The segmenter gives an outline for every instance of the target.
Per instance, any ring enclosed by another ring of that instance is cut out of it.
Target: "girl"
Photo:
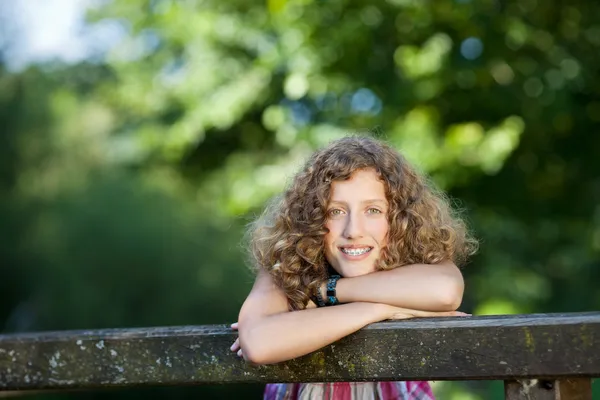
[[[446,199],[412,168],[400,154],[382,142],[366,137],[348,137],[336,141],[314,153],[305,166],[294,178],[282,197],[271,205],[249,230],[251,252],[257,273],[256,281],[239,314],[238,338],[231,349],[253,364],[272,364],[305,355],[330,344],[374,322],[392,319],[468,315],[456,311],[462,300],[464,282],[458,267],[476,249],[476,241],[470,237],[463,222],[453,214]],[[323,383],[268,384],[264,399],[434,399],[427,382]]]

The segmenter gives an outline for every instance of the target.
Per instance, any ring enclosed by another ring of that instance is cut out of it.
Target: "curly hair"
[[[387,270],[411,264],[422,263],[432,264],[450,260],[460,266],[477,248],[477,242],[469,233],[465,223],[451,207],[446,196],[432,185],[427,178],[420,174],[394,149],[381,141],[368,137],[353,136],[337,140],[313,154],[282,195],[274,199],[265,209],[264,213],[248,227],[249,247],[254,267],[268,272],[277,284],[287,294],[290,310],[304,309],[317,287],[327,279],[328,264],[325,256],[324,245],[326,214],[332,181],[347,180],[357,170],[374,168],[384,184],[389,205],[388,220],[389,226],[387,242],[376,265],[376,270]]]

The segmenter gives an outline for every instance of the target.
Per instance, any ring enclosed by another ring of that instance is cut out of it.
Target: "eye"
[[[339,209],[330,209],[328,212],[328,216],[334,217],[339,216],[343,214],[343,210]]]
[[[382,212],[381,210],[377,208],[372,207],[367,210],[367,213],[372,214],[381,214]]]

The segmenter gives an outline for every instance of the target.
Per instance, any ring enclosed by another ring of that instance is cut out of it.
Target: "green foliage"
[[[107,178],[98,176],[82,190],[44,205],[33,224],[32,234],[23,245],[32,252],[29,275],[38,278],[32,282],[33,306],[39,313],[39,325],[45,329],[142,326],[161,325],[177,325],[189,323],[221,323],[235,320],[248,285],[252,280],[251,274],[242,270],[243,261],[237,248],[239,225],[234,222],[224,228],[214,221],[202,218],[200,213],[164,195],[143,188],[129,177]],[[209,306],[211,311],[200,317]],[[237,275],[230,283],[228,277]],[[75,299],[86,299],[82,303]],[[226,293],[228,301],[223,301]]]
[[[600,183],[600,135],[600,56],[600,6],[595,2],[484,1],[338,0],[199,1],[133,0],[104,2],[89,12],[89,24],[111,21],[124,35],[103,59],[74,65],[46,64],[10,74],[0,66],[0,241],[0,320],[5,331],[232,322],[252,282],[240,244],[245,222],[284,184],[312,150],[333,139],[356,131],[385,137],[460,202],[481,243],[481,252],[464,270],[468,284],[464,308],[480,314],[593,310],[600,307]],[[503,389],[496,384],[443,383],[435,387],[441,398],[497,399]],[[210,396],[239,396],[246,388],[206,388]],[[185,397],[189,392],[169,392],[170,397]]]

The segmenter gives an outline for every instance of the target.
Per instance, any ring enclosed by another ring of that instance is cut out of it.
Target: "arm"
[[[260,272],[252,290],[242,307],[239,317],[239,342],[246,360],[256,364],[268,364],[283,361],[304,355],[330,344],[354,332],[371,323],[384,320],[392,317],[394,308],[386,305],[366,302],[355,302],[327,308],[315,308],[291,312],[288,311],[287,299],[283,291],[275,286],[270,276],[264,272]]]
[[[457,309],[462,301],[464,282],[460,270],[450,261],[437,264],[419,264],[409,265],[385,271],[380,271],[365,275],[349,278],[341,278],[337,283],[336,294],[340,303],[367,302],[382,303],[395,306],[418,310],[437,311],[452,311]],[[324,285],[321,292],[325,293]]]

